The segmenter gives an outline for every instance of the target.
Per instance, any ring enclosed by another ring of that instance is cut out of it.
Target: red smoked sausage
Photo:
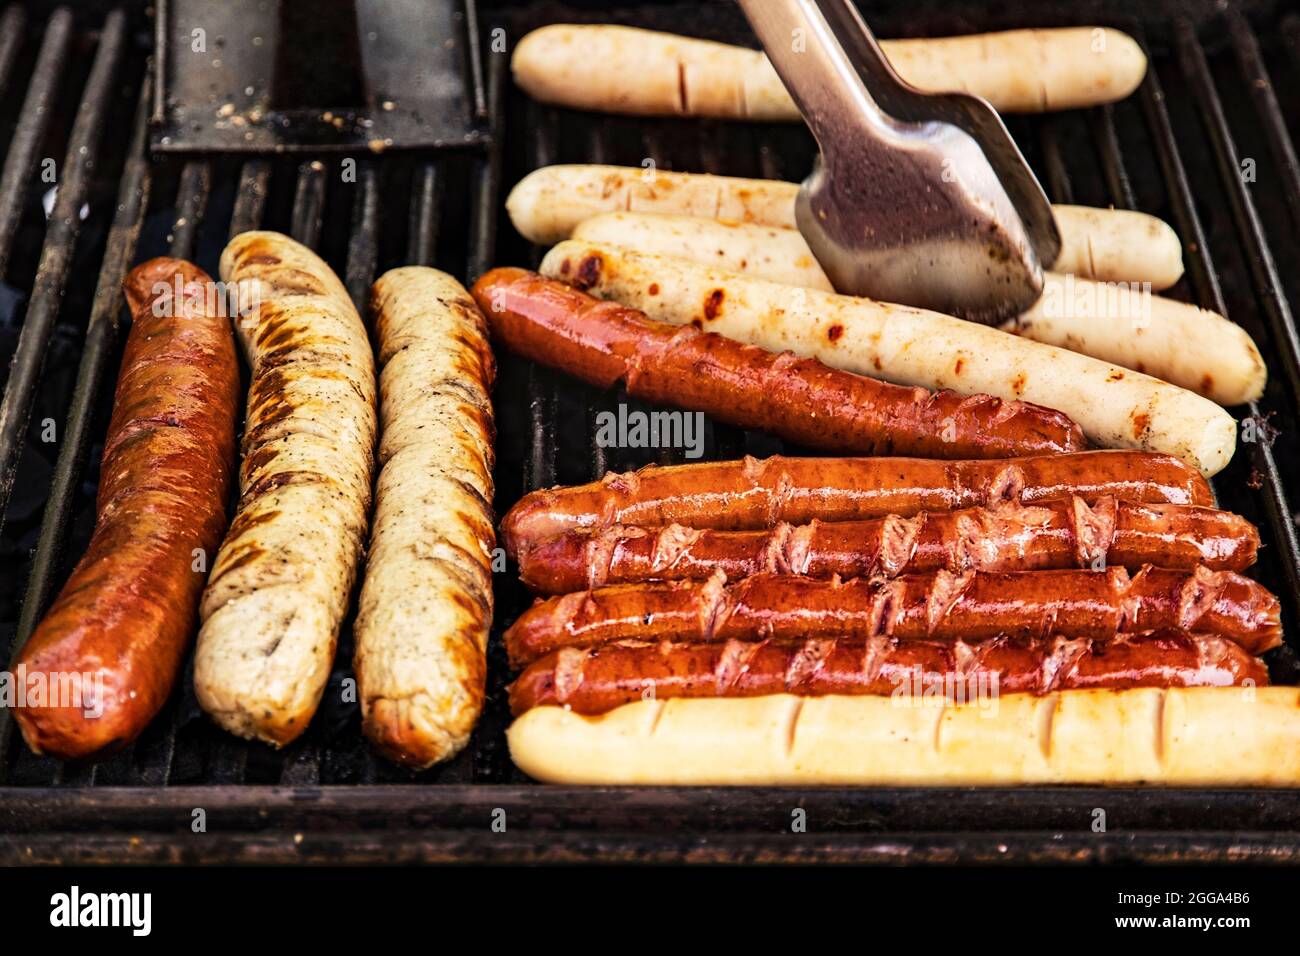
[[[199,596],[226,523],[226,505],[234,464],[239,375],[231,328],[208,276],[188,262],[160,257],[136,267],[125,280],[125,292],[134,319],[125,347],[101,468],[96,524],[87,552],[13,664],[27,686],[27,701],[15,714],[25,739],[34,751],[68,759],[95,755],[120,747],[138,736],[170,695],[195,626]],[[39,685],[47,691],[35,700],[30,691]]]
[[[624,383],[630,396],[705,413],[731,425],[764,430],[801,445],[831,451],[870,454],[902,453],[944,458],[993,458],[1086,448],[1081,429],[1063,413],[1036,405],[984,395],[963,396],[948,390],[933,392],[886,383],[786,353],[776,354],[695,328],[659,322],[634,309],[596,299],[568,285],[521,269],[499,268],[479,278],[472,291],[499,341],[526,358],[561,370],[601,389]]]
[[[1097,688],[1223,686],[1251,682],[1258,687],[1268,685],[1267,668],[1237,645],[1221,638],[1174,631],[1127,635],[1109,640],[999,637],[978,643],[898,640],[890,637],[687,644],[630,642],[589,649],[563,648],[533,663],[510,688],[510,706],[516,716],[537,705],[565,706],[580,714],[598,714],[637,700],[682,697],[745,697],[784,693],[807,696],[852,695],[946,696],[959,702],[1006,693],[1042,694],[1057,690]]]
[[[1146,567],[1131,577],[1125,569],[953,574],[945,571],[881,580],[859,578],[846,581],[763,573],[728,584],[720,575],[708,581],[613,586],[551,598],[532,605],[503,635],[511,661],[518,667],[561,647],[589,647],[625,640],[708,643],[738,640],[892,636],[904,640],[932,639],[978,641],[998,636],[1039,636],[1054,633],[1073,638],[1105,639],[1123,633],[1170,629],[1213,633],[1236,642],[1254,654],[1281,644],[1280,606],[1276,597],[1256,582],[1231,572],[1165,570]]]
[[[747,530],[814,521],[849,521],[978,507],[994,507],[1011,501],[1029,504],[1076,494],[1090,504],[1105,495],[1129,501],[1212,506],[1213,498],[1206,480],[1191,467],[1173,456],[1120,450],[993,460],[948,461],[911,458],[765,458],[643,468],[636,472],[606,474],[602,480],[584,485],[538,490],[523,497],[507,514],[500,525],[506,549],[514,558],[552,535],[576,529],[600,529],[613,524]]]
[[[1146,564],[1178,569],[1242,570],[1254,563],[1259,543],[1258,531],[1247,520],[1229,512],[1189,505],[1150,505],[1102,497],[1092,505],[1074,496],[1025,507],[1016,504],[850,522],[817,522],[796,526],[783,523],[767,530],[719,531],[671,525],[659,528],[617,525],[594,531],[573,531],[551,537],[518,555],[521,579],[535,592],[558,594],[606,585],[669,580],[705,580],[719,570],[732,580],[765,571],[823,577],[885,577],[940,570],[1019,571],[1120,566],[1135,570]]]

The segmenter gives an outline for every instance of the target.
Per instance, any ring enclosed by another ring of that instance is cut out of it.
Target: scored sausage
[[[765,571],[823,577],[885,577],[932,571],[1014,571],[1121,566],[1135,571],[1145,564],[1188,570],[1202,564],[1209,569],[1239,571],[1253,565],[1259,545],[1259,532],[1248,520],[1229,512],[1197,506],[1145,504],[1101,496],[1091,505],[1078,495],[1027,506],[1012,502],[998,506],[846,522],[781,523],[768,530],[721,531],[672,525],[658,528],[618,525],[592,531],[571,531],[551,537],[518,554],[521,580],[536,593],[559,594],[607,585],[670,580],[705,580],[719,570],[732,580]]]
[[[1203,505],[1214,503],[1207,481],[1192,468],[1173,456],[1120,450],[1024,457],[1013,460],[948,461],[899,458],[791,458],[780,456],[669,466],[649,466],[634,472],[606,474],[601,480],[584,485],[537,490],[520,499],[500,523],[506,550],[514,558],[549,537],[574,529],[598,529],[617,524],[649,526],[680,524],[687,527],[732,530],[770,528],[781,522],[845,521],[999,505],[1008,502],[1032,503],[1075,494],[1090,503],[1105,495],[1140,502]]]
[[[735,426],[760,429],[805,446],[840,452],[915,454],[943,458],[987,458],[1080,450],[1086,447],[1081,430],[1064,414],[1045,407],[979,395],[905,387],[831,368],[814,359],[774,353],[695,328],[654,321],[641,312],[598,300],[568,285],[521,269],[501,268],[482,276],[472,290],[499,340],[527,358],[567,372],[600,389],[623,383],[630,396],[704,413]]]
[[[221,255],[221,278],[239,289],[241,310],[235,327],[251,369],[237,511],[216,559],[201,605],[202,624],[195,655],[194,684],[198,701],[217,723],[233,733],[281,746],[303,733],[324,691],[367,530],[376,425],[374,363],[366,331],[342,283],[322,259],[289,237],[270,232],[246,232],[232,239]]]
[[[708,643],[739,639],[891,635],[900,639],[984,640],[998,635],[1031,636],[1055,633],[1071,637],[1106,638],[1122,633],[1169,629],[1214,633],[1237,642],[1254,654],[1281,644],[1280,606],[1276,597],[1256,582],[1232,572],[1214,572],[1200,567],[1191,572],[1146,567],[1133,576],[1121,567],[1101,571],[977,572],[955,575],[945,571],[886,580],[815,578],[763,573],[728,584],[720,573],[705,583],[689,582],[612,586],[550,598],[527,609],[506,632],[503,640],[516,667],[563,646],[588,647],[624,640],[673,640]]]
[[[228,488],[233,474],[239,374],[230,326],[208,276],[195,266],[177,259],[157,258],[134,268],[123,283],[133,322],[125,346],[101,468],[96,525],[85,554],[12,666],[52,691],[61,685],[77,690],[72,699],[44,699],[16,709],[16,720],[32,750],[69,760],[114,750],[136,738],[167,700],[194,629],[208,561],[225,527]]]
[[[785,693],[806,696],[841,695],[879,695],[966,700],[1016,693],[1044,694],[1061,689],[1268,685],[1266,666],[1233,642],[1214,636],[1158,631],[1103,640],[1001,636],[982,642],[901,641],[884,635],[872,638],[816,638],[798,641],[725,642],[709,644],[629,642],[590,649],[562,648],[533,663],[510,687],[510,706],[516,716],[536,706],[562,706],[581,714],[598,714],[637,700],[702,697],[751,697]]]

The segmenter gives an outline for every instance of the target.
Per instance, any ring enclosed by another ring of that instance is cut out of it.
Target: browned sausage
[[[1171,456],[1130,451],[1096,451],[1070,455],[1031,456],[1012,460],[947,461],[903,458],[765,458],[643,468],[636,472],[606,474],[602,480],[585,485],[539,490],[523,497],[502,520],[501,529],[508,553],[515,557],[548,537],[571,530],[604,528],[614,524],[742,530],[772,527],[781,522],[846,521],[1000,505],[1014,500],[1028,504],[1075,494],[1090,503],[1105,495],[1140,502],[1211,505],[1214,500],[1206,480],[1190,466]]]
[[[640,699],[684,697],[743,697],[785,693],[808,696],[865,694],[947,698],[959,702],[1006,693],[1046,693],[1058,690],[1098,688],[1268,685],[1267,668],[1235,643],[1218,637],[1165,630],[1103,640],[1000,636],[978,643],[898,640],[887,636],[701,644],[628,642],[591,649],[563,648],[533,663],[510,688],[510,705],[515,716],[535,706],[562,705],[582,714],[597,714]]]
[[[773,353],[689,326],[680,327],[654,320],[639,311],[594,298],[566,284],[519,269],[503,268],[486,273],[472,289],[498,340],[529,359],[562,370],[602,389],[623,383],[630,396],[705,413],[728,424],[763,430],[804,446],[838,452],[874,454],[902,453],[944,458],[992,458],[1086,448],[1081,429],[1063,413],[1040,406],[983,395],[963,396],[949,390],[935,392],[895,385],[829,367],[813,359]]]
[[[923,513],[909,518],[896,516],[855,522],[821,522],[753,531],[719,531],[671,525],[661,528],[616,525],[596,531],[574,531],[552,537],[519,555],[520,577],[535,592],[558,594],[606,585],[669,580],[703,580],[720,570],[731,580],[762,572],[779,572],[821,577],[886,577],[939,570],[1017,571],[1118,566],[1136,570],[1145,564],[1181,569],[1242,570],[1254,563],[1259,542],[1258,530],[1243,518],[1230,512],[1190,505],[1149,505],[1101,497],[1092,506],[1075,496],[1028,506],[1011,503],[995,508]]]
[[[512,664],[518,667],[563,646],[586,647],[624,640],[701,642],[769,638],[783,639],[890,635],[902,639],[985,640],[997,635],[1038,636],[1050,633],[1094,639],[1150,630],[1171,629],[1214,633],[1237,642],[1254,654],[1281,643],[1280,608],[1277,598],[1256,582],[1231,572],[1165,570],[1146,567],[1131,577],[1122,567],[1101,571],[1061,570],[1037,572],[952,574],[946,571],[881,580],[859,578],[846,581],[763,573],[728,584],[720,574],[709,581],[611,586],[535,602],[503,635]]]
[[[96,755],[132,741],[160,709],[172,689],[194,629],[205,573],[225,528],[227,494],[234,463],[234,434],[239,394],[239,376],[229,319],[223,315],[209,277],[190,263],[160,257],[136,267],[125,280],[125,292],[134,319],[125,347],[103,458],[97,504],[98,519],[88,549],[50,609],[14,662],[27,678],[51,686],[56,679],[80,690],[17,709],[16,718],[32,750],[68,759]],[[178,277],[182,288],[180,300],[175,294]]]

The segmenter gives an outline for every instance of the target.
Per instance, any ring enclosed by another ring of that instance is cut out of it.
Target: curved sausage
[[[791,458],[780,456],[669,466],[648,466],[634,472],[606,474],[601,480],[583,485],[539,490],[522,497],[500,522],[506,551],[514,558],[550,536],[576,529],[598,529],[617,524],[738,530],[768,528],[782,522],[847,521],[1022,502],[1028,504],[1075,494],[1090,503],[1106,495],[1130,501],[1192,505],[1214,504],[1207,481],[1191,467],[1173,456],[1121,450],[994,460],[947,461],[911,458]]]
[[[624,383],[630,396],[704,413],[733,425],[764,430],[801,445],[838,452],[913,454],[945,458],[990,458],[1084,449],[1082,430],[1065,415],[1052,409],[993,397],[904,387],[831,368],[813,359],[773,353],[689,326],[677,327],[650,319],[645,313],[595,299],[569,285],[519,269],[499,268],[485,274],[472,291],[489,320],[496,338],[527,358],[567,372],[600,389]]]
[[[720,531],[671,525],[661,528],[617,525],[594,531],[572,531],[549,538],[518,555],[521,579],[535,592],[559,594],[607,585],[664,580],[703,580],[720,570],[730,581],[765,571],[824,577],[885,577],[933,571],[1014,571],[1121,566],[1133,571],[1148,563],[1167,568],[1241,571],[1254,563],[1259,543],[1258,531],[1250,522],[1230,512],[1190,505],[1149,505],[1102,497],[1090,505],[1077,496],[1026,506],[1016,504],[850,522],[814,522],[798,526],[782,523],[763,531]]]
[[[15,717],[29,746],[36,752],[69,759],[100,755],[134,740],[162,707],[174,685],[195,625],[206,568],[225,528],[227,496],[234,465],[239,373],[230,326],[207,274],[185,261],[159,257],[134,268],[123,284],[133,320],[125,346],[101,468],[96,524],[87,550],[53,604],[12,664],[30,689],[38,683],[48,690],[41,703],[17,708]]]
[[[221,277],[242,292],[236,331],[251,368],[237,511],[220,549],[201,603],[202,624],[195,652],[194,685],[198,702],[217,723],[236,734],[281,746],[302,734],[316,709],[332,666],[338,631],[345,616],[368,525],[376,427],[374,358],[365,328],[342,283],[325,262],[300,243],[278,233],[254,231],[234,236],[221,255]]]
[[[978,643],[899,640],[887,637],[695,644],[634,642],[589,649],[563,648],[533,663],[510,688],[510,705],[515,716],[540,705],[564,706],[580,714],[598,714],[637,700],[698,697],[750,697],[784,693],[806,696],[841,695],[892,695],[907,707],[907,698],[920,698],[912,707],[939,697],[956,702],[979,700],[993,704],[999,694],[1024,693],[1043,694],[1063,689],[1268,685],[1267,668],[1236,644],[1218,637],[1163,630],[1099,641],[1090,639],[998,637]]]
[[[1121,567],[1102,571],[1061,570],[1033,572],[906,575],[889,581],[824,579],[763,573],[728,584],[720,573],[709,581],[613,586],[541,600],[521,615],[503,636],[512,664],[521,665],[561,647],[588,647],[624,640],[668,640],[709,643],[731,640],[891,636],[904,640],[933,639],[979,641],[999,635],[1036,636],[1051,633],[1094,640],[1147,630],[1175,629],[1212,633],[1236,641],[1253,654],[1281,643],[1280,607],[1277,598],[1256,582],[1236,574],[1198,568],[1192,573],[1147,567],[1132,576]]]

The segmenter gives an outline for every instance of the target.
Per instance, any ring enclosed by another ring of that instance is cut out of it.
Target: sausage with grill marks
[[[181,259],[157,258],[134,268],[123,283],[133,320],[125,346],[101,468],[96,524],[89,546],[53,605],[15,660],[12,668],[51,687],[77,687],[72,697],[16,709],[16,721],[33,751],[71,760],[105,754],[135,739],[162,707],[174,685],[194,630],[207,564],[225,530],[227,493],[233,475],[239,374],[230,325],[205,273]]]
[[[516,716],[538,706],[562,706],[580,714],[598,714],[635,701],[655,698],[754,697],[782,693],[803,696],[846,695],[945,696],[958,701],[1014,693],[1044,694],[1060,690],[1106,688],[1268,685],[1267,668],[1235,643],[1218,637],[1173,631],[1156,631],[1104,640],[1000,636],[980,643],[897,640],[886,636],[703,644],[630,642],[589,649],[564,647],[533,663],[510,687],[510,706]]]
[[[241,310],[234,327],[251,369],[237,511],[216,558],[200,607],[202,622],[195,654],[194,685],[199,704],[227,731],[281,746],[304,732],[324,692],[368,527],[376,428],[376,387],[373,355],[366,331],[343,284],[324,261],[300,243],[274,232],[247,232],[232,238],[221,256],[221,277],[241,291]]]
[[[354,627],[356,676],[363,732],[388,758],[420,769],[451,757],[465,746],[482,710],[487,667],[486,648],[493,610],[491,555],[495,544],[491,509],[494,425],[489,394],[496,374],[485,321],[463,287],[449,275],[427,267],[405,267],[386,272],[372,287],[371,308],[380,365],[381,431],[376,501],[367,566]]]
[[[499,340],[527,358],[564,371],[602,389],[622,383],[630,396],[704,413],[733,425],[764,430],[801,445],[837,452],[876,454],[902,453],[944,458],[988,458],[1083,450],[1085,443],[1081,429],[1062,412],[1018,401],[899,386],[826,366],[814,359],[774,353],[689,326],[678,327],[649,318],[642,312],[596,299],[568,285],[521,269],[499,268],[481,277],[472,290]]]
[[[728,584],[720,574],[705,582],[613,586],[540,600],[518,618],[503,637],[512,662],[522,665],[562,646],[585,647],[632,639],[713,642],[742,639],[888,635],[902,639],[984,640],[999,635],[1034,636],[1052,633],[1098,639],[1128,633],[1169,628],[1219,634],[1257,654],[1281,643],[1279,600],[1256,582],[1231,572],[1215,572],[1202,568],[1187,572],[1146,567],[1133,576],[1120,567],[1098,572],[1074,570],[1035,572],[908,575],[888,581],[821,579],[764,573]]]
[[[1016,504],[850,522],[814,522],[798,526],[782,523],[769,530],[721,531],[671,525],[661,528],[618,525],[594,531],[573,531],[554,536],[519,554],[520,577],[535,592],[559,594],[607,585],[669,580],[703,580],[720,570],[731,580],[766,571],[822,577],[885,577],[933,571],[1014,571],[1121,566],[1135,571],[1146,563],[1169,568],[1241,571],[1255,562],[1259,533],[1248,521],[1233,513],[1198,506],[1141,504],[1103,497],[1091,505],[1078,496],[1027,506]]]
[[[914,458],[792,458],[779,456],[668,466],[651,465],[634,472],[606,474],[601,480],[584,485],[537,490],[521,498],[502,520],[501,531],[507,552],[516,558],[545,539],[572,529],[596,530],[618,524],[660,527],[673,524],[702,529],[745,530],[820,521],[848,521],[999,505],[1014,501],[1026,504],[1075,495],[1090,503],[1108,495],[1127,501],[1211,506],[1214,500],[1205,478],[1181,460],[1167,455],[1120,450],[993,460],[948,461]]]

